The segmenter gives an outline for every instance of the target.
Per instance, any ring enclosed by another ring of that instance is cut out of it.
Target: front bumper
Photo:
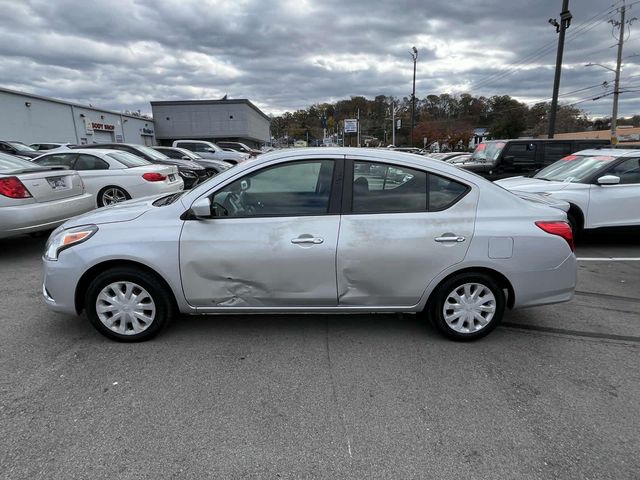
[[[43,274],[42,293],[44,301],[49,308],[54,311],[71,315],[78,315],[75,303],[75,294],[78,283],[83,272],[83,268],[82,263],[67,259],[63,262],[46,260],[43,256]],[[74,255],[70,252],[63,252],[68,256]]]

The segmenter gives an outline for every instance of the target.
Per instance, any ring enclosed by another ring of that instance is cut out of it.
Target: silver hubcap
[[[133,282],[115,282],[102,289],[96,300],[96,311],[99,319],[107,328],[121,335],[133,335],[145,331],[152,323],[155,317],[156,311],[155,303],[149,293],[143,288]]]
[[[127,200],[125,193],[121,190],[117,188],[109,188],[103,192],[102,197],[102,204],[107,205],[118,203]]]
[[[496,311],[496,301],[495,297],[490,289],[484,285],[476,283],[466,283],[455,288],[447,297],[444,303],[443,311],[444,319],[449,327],[455,331],[461,333],[472,333],[480,330],[490,323]]]

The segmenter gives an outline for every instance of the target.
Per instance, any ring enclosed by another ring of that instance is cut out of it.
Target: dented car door
[[[253,309],[261,307],[324,307],[337,306],[337,292],[335,262],[340,220],[338,198],[332,198],[333,185],[337,180],[336,161],[325,158],[276,164],[245,175],[240,179],[223,186],[210,197],[216,213],[211,219],[185,221],[180,243],[180,259],[183,287],[186,298],[191,305],[214,310]]]

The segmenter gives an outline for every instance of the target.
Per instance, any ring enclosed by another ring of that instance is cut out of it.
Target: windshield
[[[16,170],[34,169],[40,168],[29,161],[25,160],[1,153],[0,154],[0,171],[5,171]]]
[[[165,155],[149,147],[140,145],[137,145],[136,148],[137,149],[151,158],[155,160],[160,160],[162,161],[167,160],[170,158]]]
[[[474,151],[471,157],[471,161],[491,161],[496,160],[501,152],[505,145],[505,142],[483,142],[478,145]]]
[[[36,150],[20,142],[5,142],[12,146],[15,150],[20,151],[31,152],[35,152]]]
[[[106,155],[116,160],[128,168],[150,165],[151,163],[146,160],[142,158],[127,152],[115,152],[109,153]]]
[[[572,182],[582,182],[586,180],[597,171],[614,161],[617,157],[600,155],[598,156],[585,156],[569,155],[541,170],[533,178],[551,181]]]

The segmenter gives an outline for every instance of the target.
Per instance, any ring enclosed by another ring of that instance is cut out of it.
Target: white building
[[[152,119],[112,111],[7,89],[0,87],[0,140],[20,141],[26,143],[67,142],[77,144],[85,144],[109,142],[122,142],[149,145],[155,145],[155,127]]]

